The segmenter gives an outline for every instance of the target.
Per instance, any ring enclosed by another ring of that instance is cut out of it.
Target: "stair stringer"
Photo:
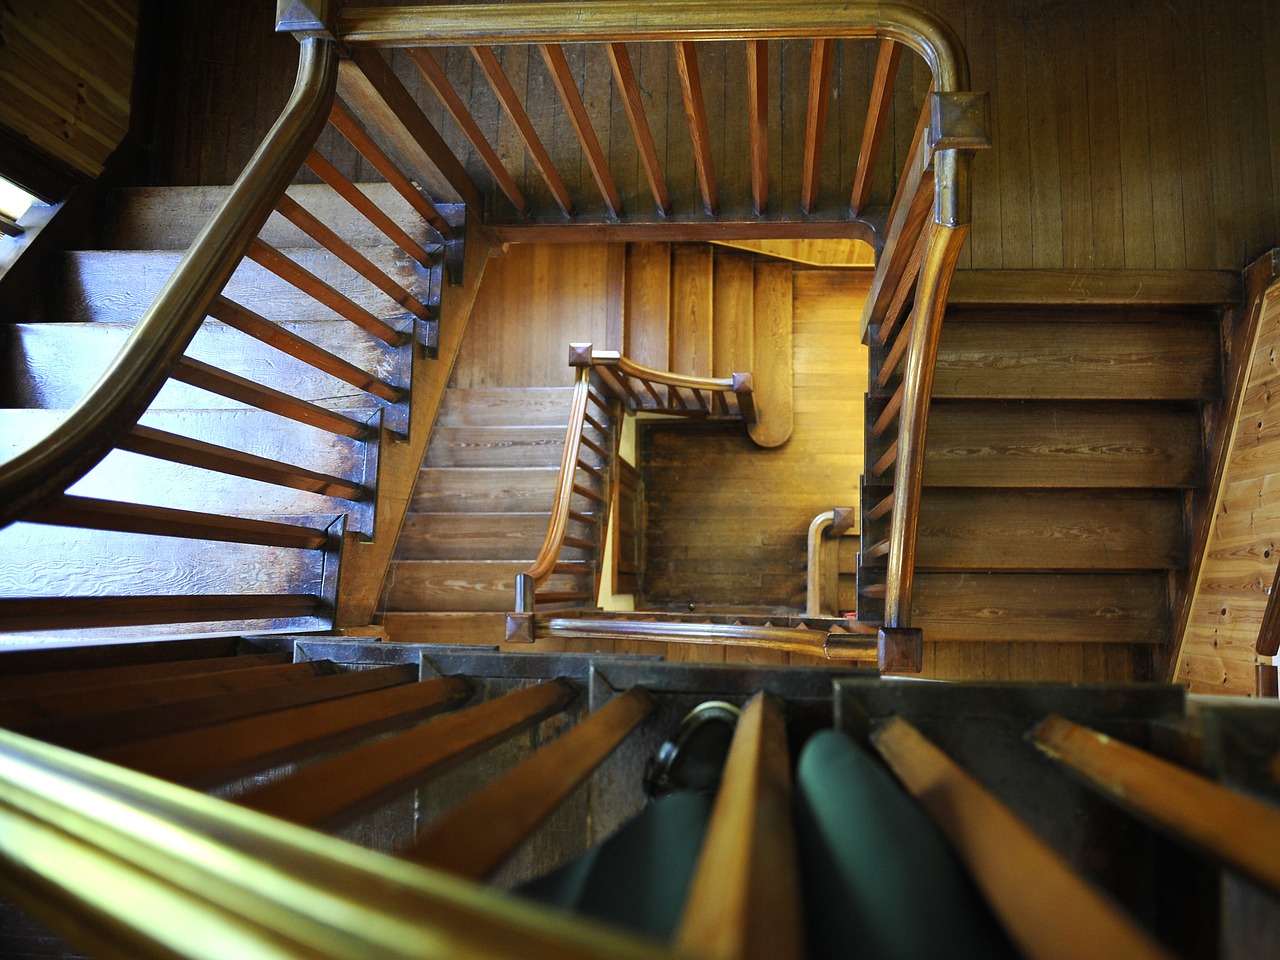
[[[460,285],[441,284],[437,359],[430,363],[414,362],[410,399],[410,424],[407,440],[383,437],[373,536],[367,539],[347,538],[342,555],[334,623],[335,629],[363,628],[371,625],[390,569],[396,545],[418,475],[489,258],[495,249],[478,222],[478,216],[467,210],[463,281]]]

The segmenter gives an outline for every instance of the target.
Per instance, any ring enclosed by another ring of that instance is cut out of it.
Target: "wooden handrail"
[[[297,80],[285,109],[228,194],[226,200],[207,223],[102,377],[40,444],[0,466],[0,524],[10,523],[31,509],[60,495],[104,458],[147,409],[205,318],[206,312],[240,262],[324,126],[336,88],[338,57],[334,42],[321,38],[302,39]]]
[[[734,394],[738,402],[738,414],[735,418],[749,424],[757,422],[752,376],[749,372],[735,373],[726,378],[712,378],[698,377],[657,370],[637,363],[613,351],[593,351],[586,345],[592,367],[616,371],[621,376],[638,380],[645,388],[661,386],[673,391],[686,390],[691,392],[695,397]],[[705,416],[711,413],[710,404],[700,402],[698,408],[691,408],[686,404],[677,407],[669,400],[664,406],[655,390],[647,390],[653,403],[646,402],[616,378],[606,378],[605,382],[617,398],[634,411],[650,411],[689,416]],[[682,400],[678,393],[667,395],[674,396]]]
[[[532,592],[551,575],[558,559],[569,518],[570,503],[574,493],[576,471],[590,390],[590,367],[580,367],[578,371],[566,434],[565,446],[562,454],[557,492],[548,531],[535,561],[520,577],[528,578],[529,587],[524,591],[518,589],[516,612],[532,612]],[[527,607],[521,598],[527,596]]]

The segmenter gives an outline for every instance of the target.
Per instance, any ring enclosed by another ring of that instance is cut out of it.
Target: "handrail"
[[[548,530],[538,556],[528,570],[518,575],[516,612],[531,612],[533,608],[533,591],[550,576],[559,557],[568,523],[575,476],[591,387],[591,366],[583,366],[578,369],[562,458],[556,497]]]
[[[649,411],[681,416],[711,415],[711,396],[720,402],[722,415],[733,417],[723,397],[731,392],[737,399],[737,418],[750,425],[759,421],[755,404],[752,375],[748,372],[737,372],[726,378],[700,377],[659,370],[637,363],[615,351],[596,351],[588,344],[582,345],[574,344],[573,348],[585,349],[584,358],[599,371],[608,389],[633,412]],[[690,408],[679,393],[680,389],[690,391],[699,405],[698,409]],[[648,395],[647,399],[621,378],[637,379]],[[667,387],[667,398],[664,404],[653,387]]]
[[[301,40],[297,79],[285,108],[217,211],[198,236],[108,369],[55,429],[37,445],[0,466],[0,526],[63,493],[105,457],[125,433],[132,429],[154,398],[204,320],[208,308],[236,268],[325,125],[336,87],[338,64],[337,48],[330,39],[310,38]]]
[[[779,0],[764,10],[756,0],[647,0],[582,6],[574,2],[531,2],[517,5],[472,4],[401,7],[345,7],[337,17],[336,35],[347,46],[401,48],[463,45],[478,46],[549,43],[611,43],[657,41],[690,41],[796,39],[890,39],[903,44],[921,56],[933,75],[934,98],[942,102],[967,93],[970,84],[967,57],[955,31],[940,18],[907,2],[845,3],[832,0]],[[934,216],[937,222],[952,225],[968,222],[970,205],[967,149],[943,142],[937,144]]]
[[[590,422],[587,405],[593,403],[601,407],[612,399],[631,412],[653,412],[698,419],[734,419],[749,423],[757,422],[750,373],[737,373],[727,378],[702,378],[658,370],[636,363],[614,351],[595,351],[591,343],[571,343],[568,362],[577,372],[556,494],[548,530],[538,554],[530,567],[516,576],[514,614],[518,616],[508,625],[511,637],[525,632],[526,618],[534,612],[537,590],[556,570],[566,537],[573,496],[588,492],[576,480],[586,425]],[[615,472],[612,461],[593,473],[611,483]],[[608,491],[596,497],[607,512],[612,499]],[[694,392],[692,403],[678,394],[680,388]],[[616,458],[616,444],[608,452],[592,444],[603,455]],[[665,386],[668,392],[665,402],[656,388]],[[638,380],[646,396],[627,381]],[[734,407],[724,397],[732,393],[737,400]],[[613,428],[611,411],[605,428]]]

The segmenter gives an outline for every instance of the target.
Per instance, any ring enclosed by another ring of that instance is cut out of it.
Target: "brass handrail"
[[[203,228],[107,370],[54,430],[35,446],[0,465],[0,526],[11,522],[63,492],[97,465],[144,413],[203,322],[209,306],[231,276],[325,125],[336,87],[339,58],[334,41],[322,38],[301,39],[297,79],[285,108],[216,212]]]

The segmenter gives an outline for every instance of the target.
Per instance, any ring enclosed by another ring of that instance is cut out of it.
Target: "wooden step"
[[[926,488],[923,494],[916,559],[917,570],[971,569],[976,570],[1136,570],[1181,569],[1187,560],[1182,518],[1182,494],[1177,491],[1045,491]]]
[[[533,512],[549,510],[554,501],[559,473],[558,466],[501,467],[426,467],[420,471],[410,505],[410,511],[422,513],[450,511],[456,513]]]
[[[1179,400],[1206,400],[1216,397],[1220,389],[1218,324],[1212,315],[1159,315],[1151,319],[1129,320],[1126,316],[1073,319],[1038,318],[1031,322],[1000,319],[1000,312],[958,313],[949,311],[941,338],[933,388],[933,398]]]
[[[18,522],[0,530],[0,596],[52,597],[74,595],[120,596],[138,594],[319,594],[324,571],[324,551],[187,540],[166,537],[77,529]]]
[[[451,388],[446,391],[436,426],[442,427],[543,426],[557,426],[564,433],[572,400],[573,388],[549,387]]]
[[[138,320],[176,268],[182,253],[164,250],[96,250],[65,253],[63,275],[48,306],[49,317],[58,321],[131,322]],[[222,290],[225,297],[275,320],[333,319],[333,312],[255,262],[245,259]],[[410,327],[410,315],[398,304],[325,250],[297,248],[282,252],[359,306],[403,331]],[[388,245],[359,250],[409,291],[426,296],[427,276],[406,256]]]
[[[53,409],[71,407],[102,374],[133,330],[133,323],[42,323],[13,325],[4,362],[7,375],[3,399],[7,406]],[[219,322],[206,322],[194,339],[186,355],[294,396],[333,408],[354,404],[370,408],[385,404],[364,391]],[[394,351],[344,320],[312,321],[282,323],[285,330],[397,386],[408,383],[408,351]],[[161,391],[151,407],[169,409],[243,406],[227,398],[171,380]]]
[[[186,250],[225,197],[229,188],[224,186],[134,187],[114,191],[105,227],[104,245],[115,250]],[[391,245],[386,236],[364,217],[352,215],[351,207],[327,186],[319,184],[292,184],[287,194],[328,225],[340,229],[344,239],[356,246]],[[427,245],[434,234],[410,204],[388,182],[361,183],[356,186],[420,243]],[[272,215],[259,235],[274,246],[314,247],[316,242],[277,213]]]
[[[1167,573],[1121,573],[1096,574],[989,573],[921,573],[916,576],[912,600],[912,625],[921,628],[930,642],[971,642],[1160,644],[1168,641],[1170,629],[1166,592]]]
[[[413,560],[396,562],[392,566],[385,610],[390,611],[509,611],[513,609],[515,576],[529,567],[527,562],[495,560],[483,561],[442,561]],[[580,563],[579,573],[554,573],[540,590],[560,592],[590,588],[594,572],[593,564]]]
[[[924,482],[932,486],[1013,487],[1058,487],[1188,488],[1202,481],[1199,412],[1191,405],[1033,401],[1018,403],[976,401],[934,403],[929,416]]]
[[[438,427],[433,431],[424,462],[425,467],[558,467],[564,450],[565,432],[564,427],[544,426],[511,426],[457,427]]]
[[[521,560],[530,562],[536,557],[546,535],[551,517],[550,512],[532,513],[412,513],[407,516],[397,543],[396,560]],[[583,523],[571,522],[568,529],[569,536],[581,538],[593,534]],[[580,560],[584,555],[581,547],[566,546],[564,556]]]
[[[507,628],[506,612],[389,612],[382,615],[381,622],[391,642],[498,645],[505,641]]]
[[[67,492],[82,496],[244,516],[276,515],[350,514],[353,508],[349,502],[305,491],[219,473],[116,449]],[[363,480],[368,462],[364,445],[253,410],[215,410],[207,411],[150,411],[142,422],[157,429],[194,435],[213,443],[236,442],[248,453],[288,463],[297,455],[304,467],[324,474]],[[65,415],[65,411],[39,410],[0,410],[0,460],[38,443]]]

